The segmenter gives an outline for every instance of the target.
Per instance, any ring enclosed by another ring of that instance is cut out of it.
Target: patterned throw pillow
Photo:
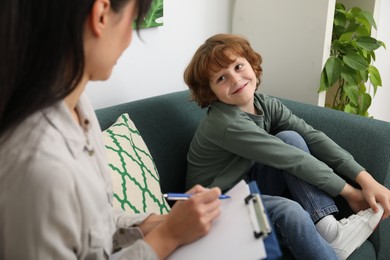
[[[120,207],[128,212],[135,213],[141,213],[146,212],[150,213],[163,214],[168,213],[170,208],[161,192],[158,173],[152,157],[138,130],[127,114],[122,114],[113,125],[103,132],[103,140],[107,151],[109,166],[111,170],[113,184],[114,198],[114,207]]]

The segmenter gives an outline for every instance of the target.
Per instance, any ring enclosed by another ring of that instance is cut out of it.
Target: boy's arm
[[[324,163],[307,153],[295,147],[289,145],[285,143],[278,138],[268,133],[263,129],[261,129],[248,121],[242,120],[238,120],[227,128],[224,135],[224,139],[223,148],[241,157],[246,158],[259,163],[284,170],[293,174],[299,178],[308,182],[334,196],[338,195],[341,191],[345,184],[345,180],[337,175]]]
[[[354,160],[353,156],[343,149],[337,144],[322,132],[315,129],[306,123],[301,119],[292,114],[290,110],[280,103],[278,111],[282,111],[280,118],[281,126],[286,125],[290,127],[295,131],[302,135],[306,142],[313,156],[324,162],[337,172],[349,178],[359,184],[362,189],[356,189],[346,183],[340,194],[347,200],[352,209],[356,212],[371,207],[376,213],[378,209],[377,202],[381,203],[385,211],[384,218],[387,218],[390,214],[390,190],[379,183],[360,165]]]
[[[325,134],[309,125],[302,119],[296,116],[285,106],[278,100],[274,99],[269,106],[273,124],[273,131],[293,130],[299,133],[305,140],[309,148],[312,155],[321,161],[325,163],[336,172],[345,176],[354,181],[359,173],[366,169],[356,162],[351,154],[342,148]]]

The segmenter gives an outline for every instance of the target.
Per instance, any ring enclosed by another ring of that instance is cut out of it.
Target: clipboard
[[[257,193],[250,193],[245,199],[245,203],[247,206],[250,218],[251,218],[252,226],[254,230],[254,236],[256,239],[261,238],[266,239],[270,233],[271,233],[272,229],[265,211],[264,206],[261,199],[259,194]]]
[[[268,233],[265,225],[260,223],[262,214],[260,214],[260,218],[256,218],[249,216],[249,209],[252,208],[256,216],[257,209],[261,213],[261,207],[257,208],[249,205],[254,204],[253,198],[257,198],[256,195],[251,195],[249,187],[244,181],[241,181],[225,194],[230,195],[231,199],[221,200],[221,215],[215,220],[209,233],[205,236],[187,245],[180,247],[167,258],[170,260],[180,260],[184,259],[188,260],[209,259],[217,260],[236,259],[248,260],[263,259],[267,257],[263,240]],[[253,229],[257,222],[259,226],[257,229]],[[245,203],[248,197],[248,204]]]

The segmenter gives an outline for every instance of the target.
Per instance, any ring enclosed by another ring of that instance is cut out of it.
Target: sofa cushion
[[[170,207],[161,193],[159,175],[152,157],[139,132],[134,124],[126,113],[120,116],[115,123],[103,132],[103,140],[106,148],[109,166],[111,170],[113,184],[114,198],[114,207],[120,207],[126,211],[134,213],[151,212],[158,214],[163,214],[169,212]]]
[[[206,113],[207,109],[200,109],[198,105],[194,102],[190,101],[190,96],[188,91],[182,91],[129,102],[100,109],[96,111],[102,129],[109,127],[121,114],[128,113],[132,121],[135,123],[151,153],[156,164],[160,178],[161,189],[163,193],[174,192],[185,192],[185,185],[187,161],[186,157],[189,147],[191,141],[198,125]]]

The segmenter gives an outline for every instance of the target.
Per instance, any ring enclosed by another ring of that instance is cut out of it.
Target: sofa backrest
[[[201,110],[195,103],[190,101],[188,90],[131,102],[97,110],[96,112],[102,129],[105,129],[112,125],[121,114],[128,113],[140,132],[153,157],[160,175],[162,192],[184,192],[186,168],[186,157],[190,142],[200,121],[207,114],[205,109]],[[342,147],[350,152],[360,164],[364,166],[379,182],[390,188],[390,123],[377,120],[349,114],[342,112],[284,99],[279,99],[298,116],[317,129],[321,130]],[[390,252],[387,244],[389,240],[390,220],[382,222],[378,229],[370,238],[375,248],[379,248],[378,259],[387,259]],[[347,217],[352,213],[345,201],[339,197],[335,199],[341,214],[337,217]]]
[[[159,173],[162,192],[184,192],[186,172],[186,158],[190,143],[197,126],[206,113],[205,109],[200,109],[195,102],[191,102],[188,90],[173,93],[140,100],[117,105],[106,108],[96,110],[97,115],[102,129],[105,129],[112,125],[121,114],[128,113],[131,119],[135,124],[149,149],[157,167]]]
[[[195,102],[190,101],[189,93],[187,90],[121,104],[96,111],[102,130],[108,128],[123,113],[128,113],[140,132],[153,157],[160,175],[162,192],[183,192],[186,168],[186,155],[192,138],[197,126],[206,113],[206,109],[200,109]],[[351,153],[359,163],[365,167],[378,181],[390,188],[390,123],[382,121],[346,113],[312,105],[284,99],[280,99],[287,107],[313,127],[322,131],[342,147]]]

